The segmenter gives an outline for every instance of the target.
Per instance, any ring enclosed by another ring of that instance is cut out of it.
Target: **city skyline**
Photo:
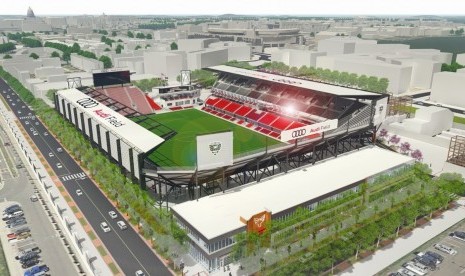
[[[389,1],[379,1],[374,5],[372,1],[364,0],[351,1],[331,0],[320,2],[313,0],[308,1],[296,0],[281,1],[277,0],[259,1],[235,0],[233,6],[230,1],[222,0],[213,1],[205,0],[188,1],[176,0],[155,3],[145,0],[135,0],[128,2],[119,0],[113,1],[92,1],[84,0],[72,5],[67,2],[45,0],[33,1],[19,0],[2,7],[1,15],[24,15],[30,5],[38,16],[57,15],[98,15],[104,13],[108,15],[213,15],[230,14],[253,15],[459,15],[456,8],[456,1],[448,0],[437,2],[416,0],[406,1],[397,0]]]

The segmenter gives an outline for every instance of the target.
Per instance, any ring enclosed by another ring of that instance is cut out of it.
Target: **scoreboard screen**
[[[127,69],[127,71],[105,72],[97,73],[93,73],[93,79],[94,85],[95,87],[113,85],[118,85],[123,84],[130,83],[130,73]]]

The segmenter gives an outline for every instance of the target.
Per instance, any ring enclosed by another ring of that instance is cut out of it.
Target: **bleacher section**
[[[233,121],[236,123],[264,134],[278,139],[280,135],[281,131],[295,128],[305,126],[305,124],[272,112],[260,110],[229,100],[222,98],[212,96],[207,98],[203,110],[209,113],[227,120]],[[312,138],[319,137],[318,134]]]
[[[337,97],[333,95],[309,89],[294,87],[287,85],[264,80],[254,80],[241,76],[237,76],[229,74],[220,74],[219,79],[212,90],[214,94],[224,97],[221,92],[229,92],[230,99],[236,100],[236,97],[241,96],[247,99],[242,99],[241,102],[259,101],[263,104],[269,104],[278,106],[276,109],[283,107],[291,107],[297,111],[313,115],[319,116],[324,119],[337,119],[342,117],[347,114],[349,110],[355,102],[354,100]]]
[[[101,91],[95,90],[94,88],[88,87],[83,87],[81,91],[90,97],[96,100],[115,111],[122,115],[128,117],[139,116],[142,114],[141,113],[109,97]]]
[[[101,92],[110,98],[124,105],[133,109],[142,114],[150,114],[154,112],[154,110],[160,110],[161,108],[154,101],[150,102],[147,98],[144,92],[143,92],[136,87],[119,86],[117,87],[110,87],[99,89]]]

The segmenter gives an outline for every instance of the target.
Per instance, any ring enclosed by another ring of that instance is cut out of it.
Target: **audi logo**
[[[293,131],[291,136],[293,137],[291,138],[297,138],[305,135],[306,133],[306,129],[301,129]]]
[[[84,98],[79,100],[76,102],[84,108],[91,108],[97,106],[98,106],[98,102],[97,102],[91,98]]]

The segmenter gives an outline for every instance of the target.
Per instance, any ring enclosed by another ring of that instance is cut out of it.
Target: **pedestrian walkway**
[[[384,248],[377,251],[367,259],[356,263],[352,267],[340,274],[341,275],[354,275],[359,276],[373,275],[381,271],[426,242],[443,232],[465,218],[465,206],[460,206],[443,213],[440,217],[433,219],[427,224],[421,227],[415,229],[408,235],[397,239],[389,248]]]

